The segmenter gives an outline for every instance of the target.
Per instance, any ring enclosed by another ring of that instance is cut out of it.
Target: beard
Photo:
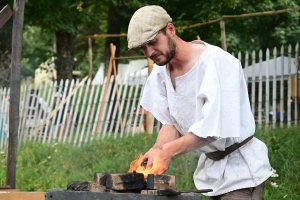
[[[166,35],[167,37],[167,43],[168,41],[167,46],[168,44],[167,49],[168,50],[164,53],[160,52],[155,54],[150,57],[155,63],[156,64],[159,66],[163,66],[170,62],[174,57],[176,53],[176,44],[168,34]],[[160,55],[164,56],[164,59],[162,60],[155,61],[155,58],[158,56],[162,56]]]

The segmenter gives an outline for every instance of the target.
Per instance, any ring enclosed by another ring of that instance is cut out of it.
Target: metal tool
[[[157,190],[157,195],[160,196],[176,196],[181,194],[182,193],[205,193],[214,191],[211,189],[193,190],[177,190],[169,188],[168,189],[162,190]]]

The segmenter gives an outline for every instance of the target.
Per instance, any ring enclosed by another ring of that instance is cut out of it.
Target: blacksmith
[[[267,147],[263,142],[253,136],[255,132],[255,122],[250,107],[246,85],[240,61],[228,53],[217,47],[200,40],[189,42],[184,41],[177,36],[175,27],[172,23],[172,19],[166,11],[160,6],[146,6],[137,10],[133,15],[129,24],[127,37],[129,49],[140,48],[145,55],[157,64],[148,79],[144,89],[141,103],[144,109],[152,113],[163,125],[153,146],[143,157],[147,162],[147,169],[153,165],[154,156],[158,155],[164,160],[163,169],[167,170],[171,160],[174,156],[195,150],[201,153],[197,167],[194,173],[194,183],[198,189],[213,189],[213,192],[205,193],[212,199],[262,199],[265,181],[272,175],[273,170],[269,163]]]

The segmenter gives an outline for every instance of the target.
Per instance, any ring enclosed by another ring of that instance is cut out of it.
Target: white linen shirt
[[[153,114],[155,118],[164,125],[167,124],[174,125],[182,136],[190,132],[202,138],[213,137],[217,138],[217,140],[197,150],[202,154],[199,159],[198,165],[194,173],[194,183],[198,189],[213,189],[213,192],[203,194],[209,196],[214,196],[230,192],[231,191],[244,188],[254,187],[262,183],[272,175],[273,170],[269,163],[267,147],[263,142],[254,137],[251,141],[219,161],[214,161],[206,157],[205,153],[211,152],[219,150],[223,151],[227,147],[237,142],[241,142],[248,137],[254,134],[255,130],[255,125],[254,118],[251,112],[245,79],[244,78],[240,61],[228,53],[217,47],[206,43],[202,41],[192,41],[205,44],[207,48],[200,56],[196,64],[185,74],[175,78],[176,91],[172,84],[169,70],[167,66],[155,66],[147,80],[143,93],[141,104],[143,108]]]

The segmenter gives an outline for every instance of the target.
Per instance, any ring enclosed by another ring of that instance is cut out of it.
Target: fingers
[[[143,163],[146,163],[146,169],[148,170],[152,168],[153,164],[154,154],[152,154],[149,152],[150,153],[147,152],[144,157]]]

